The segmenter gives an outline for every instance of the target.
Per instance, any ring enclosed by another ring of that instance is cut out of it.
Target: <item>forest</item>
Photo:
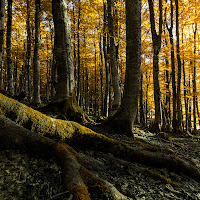
[[[0,0],[0,7],[0,151],[0,171],[2,175],[0,179],[0,199],[48,199],[85,200],[162,199],[200,199],[200,130],[200,114],[198,96],[200,88],[199,77],[199,36],[198,32],[199,18],[198,9],[200,5],[198,0],[102,0],[89,0]]]

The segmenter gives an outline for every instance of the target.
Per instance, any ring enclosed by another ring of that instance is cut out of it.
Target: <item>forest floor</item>
[[[200,199],[200,183],[186,176],[172,172],[166,169],[148,167],[144,165],[136,163],[130,163],[114,157],[110,154],[85,149],[79,150],[79,147],[74,147],[81,157],[81,163],[89,170],[98,176],[110,182],[122,193],[131,199],[142,200],[149,199],[156,200],[165,199],[196,200]],[[57,200],[64,199],[69,200],[73,198],[69,195],[65,199],[67,191],[65,192],[62,186],[61,177],[61,168],[53,161],[55,160],[45,161],[37,157],[31,157],[24,153],[25,152],[7,150],[0,153],[0,199],[5,200],[20,200],[24,199],[33,200],[46,200],[50,199]],[[107,136],[125,143],[133,147],[146,147],[155,145],[169,148],[178,154],[193,160],[200,169],[200,137],[195,136],[191,137],[174,137],[173,135],[169,138],[162,137],[142,130],[138,128],[134,128],[134,133],[135,139],[126,137],[128,136],[109,133],[97,127],[92,127],[96,132],[105,134]],[[144,173],[146,170],[156,172],[176,183],[176,185],[172,185],[157,177],[148,173]],[[90,191],[92,200],[108,199],[105,197],[99,197],[94,191]]]

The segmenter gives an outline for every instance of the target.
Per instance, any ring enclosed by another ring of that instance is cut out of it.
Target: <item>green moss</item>
[[[87,186],[79,185],[75,187],[74,188],[72,192],[73,196],[73,200],[90,200],[89,194]]]
[[[60,151],[64,150],[68,152],[78,163],[80,159],[78,153],[71,147],[65,143],[63,142],[58,142],[56,147],[58,151]]]
[[[99,190],[101,194],[109,193],[110,190],[109,189],[107,185],[98,177],[93,174],[88,170],[86,168],[82,167],[80,170],[81,177],[82,177],[84,181],[88,186],[89,187],[95,187],[99,189],[97,190]]]

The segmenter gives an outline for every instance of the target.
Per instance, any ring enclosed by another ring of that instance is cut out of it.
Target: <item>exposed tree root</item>
[[[0,115],[0,150],[11,149],[17,149],[24,150],[31,154],[36,154],[46,159],[54,157],[61,166],[62,170],[62,179],[66,190],[70,192],[73,196],[73,200],[85,200],[90,199],[88,188],[97,188],[100,195],[106,195],[109,199],[118,200],[129,199],[118,192],[114,186],[106,181],[101,179],[90,172],[79,163],[79,158],[78,153],[66,144],[62,142],[57,142],[53,140],[32,132],[28,130],[18,126],[13,122],[9,119],[8,119]]]
[[[123,143],[109,138],[103,135],[96,133],[89,129],[74,122],[69,121],[57,120],[47,116],[24,105],[18,102],[8,98],[1,94],[0,95],[0,114],[8,117],[20,125],[25,127],[33,131],[53,138],[57,138],[66,142],[71,145],[75,145],[81,148],[93,149],[97,151],[108,152],[119,158],[126,160],[130,162],[138,162],[147,165],[162,168],[167,168],[173,171],[184,174],[200,182],[200,171],[193,162],[188,159],[181,157],[172,151],[156,147],[140,148],[134,148],[127,145]]]
[[[62,119],[66,119],[74,121],[81,123],[82,122],[92,122],[92,121],[88,116],[82,109],[78,104],[76,100],[74,93],[71,97],[62,101],[57,102],[55,101],[50,102],[49,104],[41,108],[40,109],[41,112],[52,112],[57,115],[58,118]]]
[[[114,157],[110,155],[104,154],[104,157],[107,159],[111,160],[111,161],[119,164],[119,163],[126,166],[130,168],[132,168],[132,170],[138,172],[136,173],[140,173],[146,176],[152,177],[152,178],[156,180],[160,180],[161,182],[166,184],[170,184],[175,187],[181,187],[178,184],[172,181],[166,177],[152,170],[147,169],[142,167],[139,167],[134,164],[127,161],[122,160]]]
[[[132,124],[130,119],[125,119],[124,115],[123,110],[121,107],[114,115],[105,120],[100,124],[97,126],[103,127],[110,132],[113,131],[116,133],[121,134],[123,134],[129,136],[134,137],[132,131]]]

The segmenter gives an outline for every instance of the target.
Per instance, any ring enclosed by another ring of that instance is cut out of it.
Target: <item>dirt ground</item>
[[[136,163],[130,163],[114,157],[110,154],[85,149],[79,150],[77,146],[73,148],[80,153],[81,163],[88,169],[95,174],[111,183],[122,193],[131,199],[142,200],[149,199],[156,200],[165,199],[196,200],[200,199],[200,184],[192,179],[182,175],[169,171],[165,169],[155,168]],[[68,192],[63,190],[61,178],[61,169],[53,160],[45,161],[37,157],[31,157],[23,152],[7,150],[7,151],[0,152],[0,199],[5,200],[17,200],[28,199],[32,200],[65,199],[69,200],[73,198]],[[95,128],[95,131],[103,133],[108,136],[121,141],[133,147],[139,147],[156,145],[163,147],[167,147],[181,155],[189,158],[200,167],[200,137],[175,137],[172,135],[169,139],[162,135],[158,136],[134,127],[134,134],[135,138],[129,138],[123,135],[119,135],[105,132],[99,128]],[[155,172],[160,174],[174,182],[174,185],[165,182],[164,180],[146,173],[147,170]],[[90,192],[92,200],[108,199],[99,195],[91,189]]]

